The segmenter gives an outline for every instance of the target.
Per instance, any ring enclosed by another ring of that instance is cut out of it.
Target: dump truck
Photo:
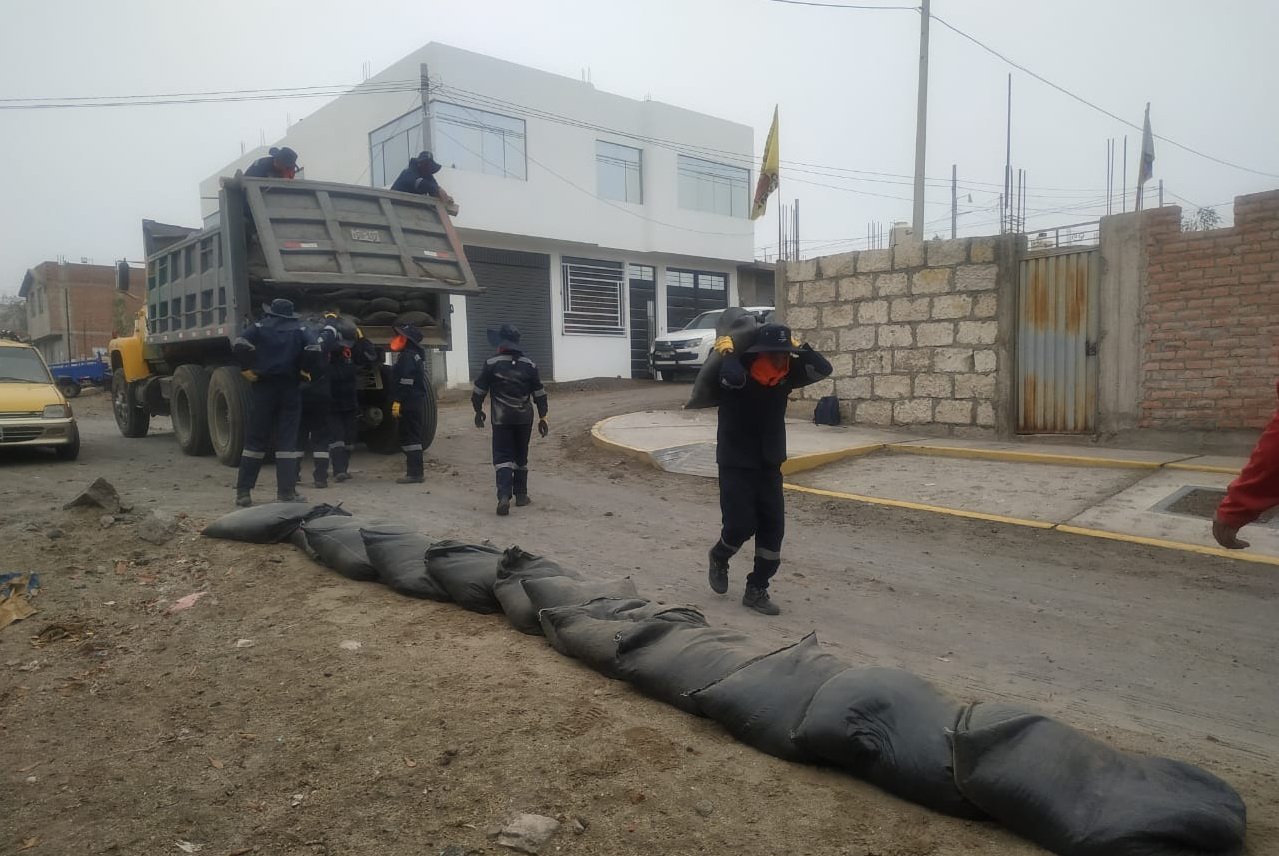
[[[109,348],[114,419],[124,437],[145,437],[153,416],[169,416],[179,445],[187,455],[213,455],[230,467],[240,463],[251,392],[231,345],[245,327],[263,315],[263,304],[280,297],[292,299],[301,318],[318,322],[324,312],[336,312],[355,323],[384,356],[382,364],[363,368],[358,382],[360,439],[374,452],[391,453],[400,448],[391,414],[390,369],[386,349],[397,323],[414,323],[422,330],[426,349],[451,349],[450,296],[479,293],[460,240],[443,205],[434,198],[362,186],[314,181],[248,178],[240,175],[221,180],[217,224],[199,230],[144,220],[146,298],[131,335],[112,339]],[[432,442],[437,424],[434,388],[430,378],[423,445]],[[117,286],[127,289],[131,268],[123,263],[117,266]]]

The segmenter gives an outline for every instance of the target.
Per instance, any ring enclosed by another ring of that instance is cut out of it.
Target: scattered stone
[[[713,814],[714,808],[713,804],[706,801],[695,803],[694,807],[694,811],[700,816],[705,818],[709,817]]]
[[[351,651],[356,651],[362,649],[362,643],[355,640],[345,640],[339,643],[339,647],[344,650]]]
[[[560,827],[559,821],[545,816],[521,813],[512,816],[503,823],[497,835],[497,845],[528,854],[537,854],[548,840]]]
[[[112,527],[116,521],[114,514],[105,514],[100,517],[100,525],[103,529]]]
[[[59,528],[54,527],[46,531],[46,537],[51,540],[58,540],[64,537],[65,533]]]
[[[459,845],[449,845],[440,851],[439,856],[468,856],[475,851]]]
[[[458,756],[459,752],[458,748],[446,748],[439,759],[440,766],[447,766],[451,764],[454,759]]]
[[[178,523],[176,517],[169,513],[159,509],[155,509],[142,518],[138,526],[138,537],[145,541],[157,545],[163,545],[172,539],[177,533]]]
[[[570,828],[575,835],[581,835],[586,831],[587,825],[581,818],[575,817],[570,821]]]
[[[97,507],[113,514],[126,510],[117,491],[111,483],[102,478],[98,478],[85,491],[63,506],[64,510],[80,507]]]
[[[235,641],[235,648],[250,648],[255,646],[255,641],[251,639],[243,638]]]

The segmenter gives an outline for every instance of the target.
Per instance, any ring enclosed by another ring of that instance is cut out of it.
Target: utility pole
[[[1012,97],[1012,76],[1009,72],[1007,82],[1006,146],[1005,179],[1004,193],[1001,200],[1001,233],[1011,231],[1012,170],[1011,165],[1011,119]]]
[[[915,240],[923,240],[924,215],[926,140],[930,8],[930,0],[921,0],[921,18],[916,140],[913,211],[913,231]]]
[[[1126,192],[1128,141],[1127,135],[1124,135],[1124,141],[1123,164],[1121,194],[1121,211],[1126,214]]]
[[[1164,205],[1164,183],[1162,177],[1159,181],[1158,190],[1158,200],[1159,206],[1161,209]]]
[[[952,183],[951,187],[952,195],[951,218],[951,239],[954,240],[957,236],[957,164],[952,164]]]

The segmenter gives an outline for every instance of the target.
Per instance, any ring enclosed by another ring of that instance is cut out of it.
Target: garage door
[[[526,354],[536,362],[544,381],[553,378],[550,276],[550,255],[466,246],[465,251],[478,285],[485,290],[481,295],[467,297],[469,360],[472,380],[478,376],[485,362],[494,352],[487,339],[487,329],[512,322],[521,330],[521,344]]]
[[[726,307],[728,302],[728,279],[727,274],[668,268],[666,277],[667,331],[680,330],[690,321],[703,312]]]

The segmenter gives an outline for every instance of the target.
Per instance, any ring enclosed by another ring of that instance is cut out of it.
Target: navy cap
[[[407,324],[394,325],[392,329],[396,333],[405,337],[416,344],[420,344],[423,339],[423,335],[420,329],[416,325],[405,323]]]
[[[425,165],[431,175],[440,171],[442,167],[433,157],[432,151],[423,151],[416,157],[411,159],[411,164],[418,166]]]
[[[263,310],[266,314],[277,317],[289,319],[295,319],[299,316],[295,314],[293,301],[286,299],[279,298],[272,300],[270,304],[263,304]]]
[[[269,155],[291,166],[297,167],[298,155],[296,151],[287,146],[285,147],[274,148],[269,149]]]
[[[789,352],[797,353],[799,349],[794,343],[790,328],[780,324],[765,324],[759,328],[755,344],[747,349],[747,353]]]
[[[500,327],[487,329],[487,337],[491,345],[495,347],[503,347],[516,348],[520,345],[521,334],[517,327],[509,323],[504,323]]]

